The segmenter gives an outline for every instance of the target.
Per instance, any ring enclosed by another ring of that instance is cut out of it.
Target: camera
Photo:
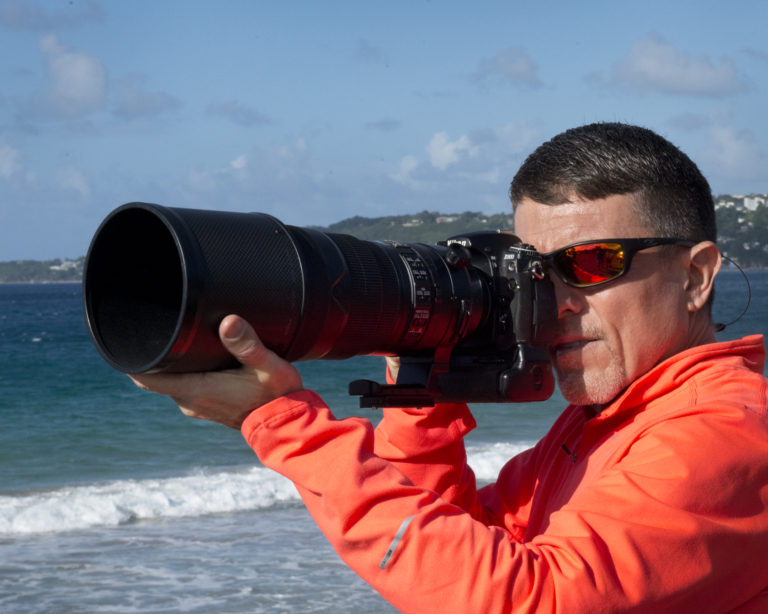
[[[439,402],[506,402],[546,400],[555,384],[545,346],[556,315],[553,286],[544,273],[539,254],[509,231],[480,231],[452,237],[434,245],[365,240],[306,227],[290,226],[267,214],[189,209],[131,202],[112,211],[97,229],[87,254],[83,282],[83,301],[89,333],[100,355],[113,367],[125,373],[210,371],[238,366],[218,339],[218,325],[227,314],[236,313],[250,322],[265,345],[287,360],[341,359],[367,354],[401,356],[401,366],[396,383],[386,384],[362,380],[350,383],[350,393],[361,397],[361,407],[426,406]]]

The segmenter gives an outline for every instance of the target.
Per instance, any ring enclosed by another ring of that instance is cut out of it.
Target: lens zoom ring
[[[362,335],[369,337],[382,338],[383,342],[392,342],[401,307],[397,274],[393,263],[386,255],[386,248],[380,245],[364,242],[354,237],[338,234],[329,234],[341,251],[349,269],[349,278],[351,286],[349,294],[349,318],[343,334],[343,342],[358,344]]]

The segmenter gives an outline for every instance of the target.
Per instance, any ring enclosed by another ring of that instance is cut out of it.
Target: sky
[[[115,207],[132,200],[191,208],[267,212],[292,225],[327,225],[355,215],[374,217],[431,211],[499,213],[509,211],[508,186],[521,162],[537,146],[565,129],[597,121],[620,121],[647,126],[688,152],[707,177],[715,194],[768,193],[768,1],[646,0],[642,2],[523,0],[457,2],[432,0],[346,1],[0,0],[0,260],[74,258],[84,255],[99,224]]]

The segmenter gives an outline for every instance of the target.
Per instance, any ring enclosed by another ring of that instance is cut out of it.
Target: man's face
[[[655,247],[635,253],[628,274],[602,285],[581,289],[567,286],[554,274],[550,275],[555,286],[558,312],[556,332],[550,351],[562,393],[569,402],[579,404],[600,404],[609,402],[633,381],[662,360],[688,347],[690,321],[687,295],[688,275],[684,263],[686,249]],[[577,242],[597,239],[652,237],[654,233],[639,222],[635,214],[632,195],[616,195],[593,201],[575,200],[566,204],[549,206],[524,198],[515,212],[515,234],[544,254]]]

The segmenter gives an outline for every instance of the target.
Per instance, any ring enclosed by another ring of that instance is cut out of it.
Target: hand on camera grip
[[[303,388],[301,377],[296,369],[289,363],[264,346],[251,326],[239,316],[229,314],[220,324],[219,335],[224,346],[243,365],[236,369],[200,373],[135,375],[130,377],[139,387],[172,397],[186,416],[214,421],[238,429],[246,417],[255,409],[277,398]]]

